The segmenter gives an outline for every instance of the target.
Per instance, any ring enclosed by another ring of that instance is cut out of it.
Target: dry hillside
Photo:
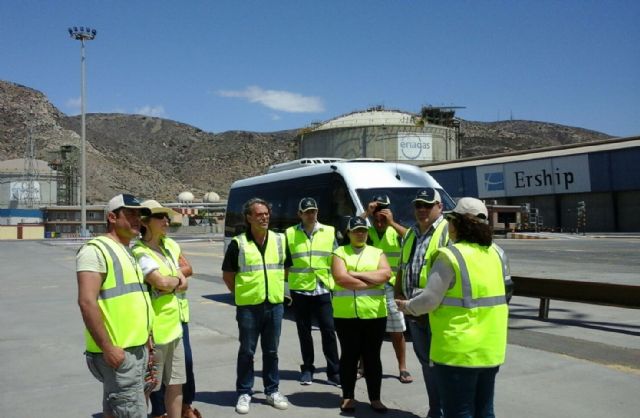
[[[114,114],[87,114],[87,146],[88,202],[103,202],[116,193],[127,191],[143,197],[153,197],[160,200],[174,200],[179,192],[189,189],[198,197],[209,191],[214,191],[225,197],[231,183],[238,179],[264,172],[269,165],[293,159],[296,155],[295,130],[267,133],[232,131],[216,134],[205,132],[195,127],[165,119],[136,115]],[[62,145],[80,145],[80,116],[68,117],[54,107],[42,93],[30,88],[0,80],[0,160],[24,157],[28,133],[36,140],[38,158],[47,159],[47,151],[56,151]],[[461,127],[463,135],[461,142],[463,157],[483,155],[610,138],[608,135],[583,129],[541,122],[521,121],[507,121],[488,123],[462,121]]]

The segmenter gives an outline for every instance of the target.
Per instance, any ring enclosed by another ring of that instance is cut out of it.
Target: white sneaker
[[[238,397],[238,398],[235,410],[238,414],[246,414],[248,413],[250,409],[251,395],[247,394],[243,394]]]
[[[266,396],[266,402],[270,405],[277,409],[284,410],[288,409],[288,399],[278,391]]]

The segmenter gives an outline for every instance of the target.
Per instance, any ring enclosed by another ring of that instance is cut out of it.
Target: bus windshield
[[[410,187],[408,188],[381,188],[357,189],[357,193],[363,208],[367,208],[368,203],[372,201],[375,196],[384,194],[389,197],[391,204],[390,208],[393,214],[394,220],[405,227],[409,227],[415,223],[415,219],[412,202],[418,191],[422,189],[417,187]],[[438,189],[443,201],[444,206],[443,210],[446,211],[452,210],[455,206],[454,201],[442,189]]]

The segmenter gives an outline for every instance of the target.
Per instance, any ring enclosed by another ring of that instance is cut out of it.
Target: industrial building
[[[395,110],[387,110],[381,107],[375,107],[364,111],[359,111],[338,117],[322,123],[315,123],[299,132],[297,138],[299,145],[299,158],[320,157],[353,159],[358,158],[379,158],[389,161],[396,161],[418,165],[430,162],[451,160],[457,158],[459,149],[458,136],[459,126],[452,108],[442,108],[424,107],[419,115]]]
[[[556,231],[617,232],[640,232],[640,136],[635,136],[610,140],[546,148],[525,152],[515,152],[506,154],[422,165],[453,197],[473,196],[484,200],[490,204],[523,206],[532,216],[536,215],[543,229]]]

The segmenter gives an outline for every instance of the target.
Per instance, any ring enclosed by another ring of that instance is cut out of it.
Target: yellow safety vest
[[[91,239],[86,245],[95,246],[103,255],[107,268],[107,273],[101,287],[97,302],[102,315],[104,326],[113,345],[122,348],[128,348],[142,345],[147,342],[153,325],[153,315],[150,298],[144,284],[143,275],[138,264],[123,245],[104,236]],[[87,329],[85,328],[86,351],[94,353],[102,352]]]
[[[274,304],[284,302],[284,262],[285,258],[284,235],[269,230],[266,247],[263,257],[254,241],[249,241],[244,233],[232,238],[237,242],[239,250],[238,261],[239,270],[235,276],[235,302],[237,306],[256,305],[267,301]]]
[[[394,228],[388,226],[380,239],[377,230],[373,227],[369,229],[369,237],[376,248],[382,249],[392,270],[391,280],[390,278],[389,282],[391,285],[395,284],[397,268],[400,262],[401,251],[400,236]]]
[[[169,343],[182,336],[182,326],[180,320],[180,310],[178,300],[174,292],[164,293],[152,287],[150,289],[152,305],[154,310],[155,316],[153,327],[153,338],[155,343],[161,345]],[[133,252],[138,260],[144,255],[151,257],[159,265],[158,272],[164,276],[172,276],[177,277],[177,262],[167,250],[160,246],[163,256],[169,261],[169,266],[162,257],[149,247],[142,240],[138,240],[133,247]]]
[[[385,297],[384,283],[371,288],[362,290],[352,290],[344,288],[336,283],[334,288],[332,302],[333,312],[335,318],[349,318],[372,319],[386,317],[387,313],[386,296]],[[344,260],[347,270],[355,272],[374,271],[378,269],[382,250],[368,245],[357,255],[351,245],[346,245],[338,248],[334,251],[334,255]]]
[[[448,233],[448,221],[442,220],[434,231],[431,238],[424,258],[424,262],[420,271],[418,287],[425,289],[429,270],[433,262],[433,258],[438,248],[446,246],[449,240]],[[408,277],[408,269],[412,261],[410,257],[416,236],[413,228],[409,228],[404,236],[402,244],[402,256],[400,266],[403,272],[402,279],[407,281]]]
[[[330,271],[331,265],[331,256],[335,239],[335,232],[334,227],[318,224],[318,228],[313,234],[310,240],[299,224],[286,229],[287,244],[290,252],[293,265],[289,268],[288,281],[290,290],[297,290],[312,291],[316,289],[317,285],[317,279],[321,281],[327,289],[332,289],[334,284],[333,278]]]
[[[487,247],[460,241],[451,247],[439,249],[438,253],[446,256],[455,272],[455,282],[452,288],[447,291],[440,306],[429,314],[432,337],[430,356],[432,361],[441,364],[464,367],[493,367],[504,363],[507,342],[508,310],[505,293],[504,264],[498,250],[493,246]]]
[[[176,292],[175,294],[178,299],[180,310],[180,318],[182,322],[187,323],[189,322],[190,318],[189,300],[188,300],[186,291],[182,291],[180,292]],[[181,253],[181,249],[179,245],[176,241],[169,237],[164,236],[163,241],[163,245],[169,252],[175,261],[177,267],[179,270],[179,258]]]

